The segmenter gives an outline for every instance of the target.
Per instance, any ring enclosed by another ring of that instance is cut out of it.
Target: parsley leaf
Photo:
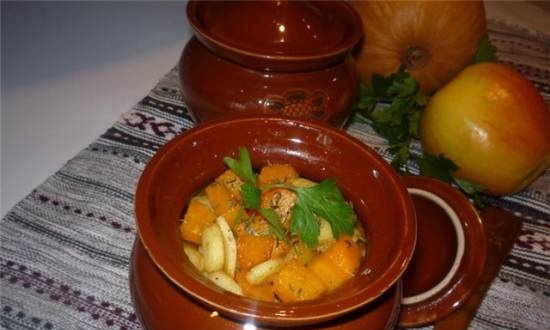
[[[242,179],[247,183],[251,185],[256,186],[256,176],[253,169],[250,157],[248,150],[244,147],[239,147],[239,159],[237,160],[230,157],[224,157],[223,161],[226,165]]]
[[[484,208],[485,204],[481,197],[480,193],[484,192],[484,187],[466,180],[461,179],[453,175],[453,180],[463,192],[467,194],[478,208]]]
[[[260,202],[261,190],[255,186],[248,183],[243,183],[240,188],[241,196],[243,200],[244,207],[247,209],[260,209]]]
[[[493,45],[488,37],[489,36],[484,36],[480,41],[477,52],[475,56],[474,61],[475,63],[486,62],[496,62],[497,58],[496,54],[497,48]]]
[[[291,232],[295,234],[299,234],[301,239],[310,247],[314,247],[318,243],[317,239],[320,231],[319,224],[317,216],[325,219],[330,223],[333,233],[337,237],[347,234],[352,236],[354,229],[354,224],[356,217],[352,206],[345,201],[341,193],[333,179],[327,179],[314,186],[305,188],[293,188],[297,196],[297,200],[292,210],[291,219]]]
[[[270,231],[274,236],[281,240],[288,241],[288,239],[286,236],[281,223],[278,215],[273,209],[269,208],[262,208],[260,209],[259,210],[260,214],[266,219],[269,225]]]
[[[438,179],[445,182],[450,183],[454,180],[451,172],[459,169],[453,161],[447,158],[442,155],[438,156],[435,156],[424,153],[419,159],[420,173],[421,175],[428,176]]]
[[[313,212],[306,203],[296,203],[292,209],[291,218],[291,227],[290,229],[293,234],[298,234],[303,242],[309,247],[315,247],[318,243],[318,237],[320,233],[320,226],[318,221]]]
[[[244,147],[239,147],[239,160],[228,157],[224,157],[223,161],[234,173],[244,181],[240,188],[244,205],[246,209],[260,209],[260,197],[261,191],[256,186],[256,175],[254,172],[248,150]]]
[[[386,77],[376,74],[372,75],[372,86],[360,85],[360,97],[357,107],[359,113],[366,116],[374,130],[388,141],[389,145],[388,150],[393,157],[392,164],[395,168],[400,169],[405,165],[410,156],[409,146],[412,139],[418,136],[418,129],[422,111],[428,99],[427,95],[420,91],[417,81],[401,66],[399,71]]]
[[[460,190],[468,196],[478,208],[482,208],[484,204],[480,194],[483,192],[484,188],[479,185],[457,177],[452,173],[458,169],[458,167],[454,162],[443,155],[435,156],[424,153],[416,159],[420,166],[420,175],[429,176],[451,184],[456,184]]]

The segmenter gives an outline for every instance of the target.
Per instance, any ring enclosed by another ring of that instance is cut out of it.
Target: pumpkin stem
[[[401,59],[401,62],[406,65],[407,69],[418,69],[423,67],[427,63],[429,54],[428,54],[427,50],[419,46],[411,45],[406,48],[404,53]]]

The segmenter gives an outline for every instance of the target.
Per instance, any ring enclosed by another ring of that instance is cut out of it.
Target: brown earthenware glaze
[[[187,15],[195,34],[185,47],[180,60],[179,69],[183,98],[199,122],[219,117],[243,112],[277,114],[295,117],[316,119],[339,125],[344,122],[358,94],[359,77],[351,52],[362,36],[361,19],[346,2],[268,1],[247,1],[241,2],[189,1],[187,8]]]
[[[133,251],[130,267],[130,286],[135,312],[146,330],[163,330],[182,329],[205,330],[219,330],[274,329],[257,326],[251,327],[251,323],[247,323],[232,319],[216,313],[211,309],[195,300],[177,287],[166,278],[149,258],[140,241],[136,240]],[[366,329],[377,330],[392,330],[396,324],[399,312],[401,293],[401,282],[397,282],[393,287],[371,303],[345,315],[323,323],[292,328],[296,330],[360,330]]]
[[[417,214],[418,234],[416,249],[410,264],[403,276],[404,296],[399,319],[399,327],[414,327],[432,323],[457,309],[468,299],[479,280],[486,260],[486,241],[483,224],[476,210],[465,196],[452,186],[435,179],[421,176],[406,176],[404,180],[411,193]],[[456,216],[454,225],[448,213],[431,199],[421,195],[426,193],[434,198],[440,198],[440,202],[445,203]],[[404,303],[411,298],[411,303]]]
[[[178,289],[223,315],[240,320],[276,326],[292,326],[322,322],[336,318],[368,304],[388,290],[400,279],[412,256],[416,239],[416,221],[412,201],[400,177],[378,154],[342,130],[323,123],[272,116],[241,116],[204,123],[175,138],[162,148],[147,165],[139,181],[135,199],[137,224],[140,238],[148,255],[166,277]],[[258,168],[270,162],[291,163],[303,177],[316,181],[334,177],[346,199],[352,202],[359,218],[363,223],[368,241],[366,255],[356,276],[341,289],[320,299],[301,303],[271,303],[258,301],[228,293],[215,286],[195,269],[182,251],[178,230],[180,216],[191,196],[225,170],[223,156],[235,157],[240,146],[248,147],[254,167]]]

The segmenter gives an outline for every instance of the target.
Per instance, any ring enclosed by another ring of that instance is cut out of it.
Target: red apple
[[[459,168],[454,174],[458,177],[483,186],[490,195],[506,195],[514,193],[524,188],[546,169],[550,166],[550,112],[536,88],[523,75],[507,65],[494,63],[480,63],[469,66],[446,85],[436,92],[429,102],[422,116],[420,128],[420,138],[425,152],[434,155],[443,155],[453,161]]]

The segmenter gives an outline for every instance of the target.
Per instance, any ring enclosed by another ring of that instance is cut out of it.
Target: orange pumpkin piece
[[[316,254],[316,252],[312,249],[307,246],[308,245],[302,242],[297,243],[293,246],[295,254],[296,254],[295,259],[305,265],[307,265],[315,258]]]
[[[284,266],[275,276],[273,280],[273,291],[280,300],[284,302],[289,302],[309,300],[320,297],[326,290],[326,288],[322,280],[302,264],[296,261],[291,261]]]
[[[240,189],[241,185],[244,183],[232,170],[228,169],[223,173],[215,179],[215,181],[225,186],[232,194],[234,198],[240,201],[242,199]]]
[[[205,190],[206,195],[212,206],[216,215],[221,215],[229,210],[233,206],[237,203],[236,199],[228,188],[222,184],[218,182],[214,182],[206,187]]]
[[[246,278],[246,271],[239,271],[236,275],[236,281],[239,285],[243,291],[244,296],[259,300],[272,302],[276,301],[273,291],[273,282],[269,280],[263,284],[259,285],[253,285],[248,282]]]
[[[182,222],[180,225],[180,236],[183,240],[199,245],[201,241],[202,232],[205,226],[214,223],[216,219],[216,215],[205,203],[201,202],[199,198],[193,198],[190,202]]]
[[[248,217],[247,213],[241,205],[234,205],[221,215],[221,216],[225,218],[225,219],[228,224],[232,229],[244,219]]]
[[[237,237],[237,254],[238,264],[241,270],[246,270],[264,261],[268,260],[271,256],[271,254],[275,240],[272,236],[257,236],[248,234],[244,234]]]
[[[258,186],[262,187],[268,184],[279,183],[283,183],[299,177],[298,172],[291,165],[287,164],[272,164],[263,166],[258,177]]]
[[[310,270],[320,278],[326,286],[329,292],[334,290],[340,287],[348,280],[354,276],[360,264],[361,254],[359,246],[348,236],[341,236],[332,246],[318,256],[314,258],[312,262],[308,266]]]

